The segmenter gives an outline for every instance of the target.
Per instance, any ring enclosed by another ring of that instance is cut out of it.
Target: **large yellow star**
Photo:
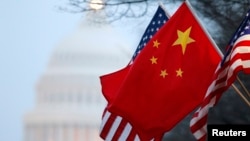
[[[177,76],[182,77],[183,72],[180,67],[177,71],[176,69],[176,76],[179,77]]]
[[[161,70],[160,76],[164,78],[169,74],[166,72],[166,68],[165,70]]]
[[[194,42],[195,42],[195,40],[191,38],[190,38],[189,34],[190,36],[191,28],[193,27],[189,27],[186,31],[183,32],[179,30],[177,30],[178,39],[175,41],[173,45],[179,45],[179,43],[182,47],[182,52],[184,55],[187,45],[188,44]]]

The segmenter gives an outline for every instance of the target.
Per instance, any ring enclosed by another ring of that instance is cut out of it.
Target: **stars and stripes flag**
[[[148,42],[159,29],[166,23],[169,18],[169,16],[168,14],[164,9],[162,5],[159,5],[155,13],[155,14],[151,20],[151,21],[145,31],[140,41],[132,58],[131,63],[133,62],[133,61],[140,52],[146,45]]]
[[[135,130],[134,130],[129,122],[117,115],[113,114],[106,110],[104,110],[100,132],[100,136],[107,141],[114,140],[127,140],[125,141],[132,140],[136,141],[140,139],[139,138]],[[157,9],[154,15],[146,29],[129,63],[130,66],[138,55],[148,42],[161,27],[168,21],[169,17],[168,13],[167,13],[163,7],[164,6],[160,4]],[[105,86],[108,87],[114,91],[118,88],[120,83],[124,78],[127,72],[127,69],[123,69],[119,71],[107,76],[102,76],[102,81],[112,81],[116,81],[118,82],[111,85],[113,86]],[[106,95],[110,93],[114,94],[114,92],[106,92],[108,93],[104,93],[104,95],[108,102],[108,104],[112,103],[112,100],[111,100],[113,96]],[[109,119],[114,119],[116,120],[111,120]],[[108,84],[110,83],[105,83]]]
[[[202,104],[198,110],[194,114],[191,120],[190,125],[191,130],[193,134],[198,141],[205,141],[207,137],[207,121],[209,108],[215,106],[219,100],[221,96],[232,84],[235,80],[239,71],[243,71],[246,74],[250,74],[250,9],[245,17],[232,38],[228,44],[226,52],[224,57],[221,62],[218,66],[216,71],[212,82],[208,88]]]

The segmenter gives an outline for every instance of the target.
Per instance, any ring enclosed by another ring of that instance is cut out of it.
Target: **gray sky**
[[[35,84],[42,73],[45,69],[50,55],[52,51],[60,40],[60,39],[75,29],[77,24],[81,18],[81,14],[71,14],[58,11],[56,6],[63,4],[60,0],[8,0],[0,2],[0,49],[1,47],[0,56],[0,109],[1,113],[0,118],[0,141],[22,141],[23,136],[22,131],[22,123],[23,115],[34,107],[35,99]]]

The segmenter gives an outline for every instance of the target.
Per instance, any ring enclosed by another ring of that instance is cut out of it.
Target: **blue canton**
[[[165,24],[168,19],[169,19],[164,10],[161,6],[159,6],[156,12],[148,26],[145,31],[133,56],[131,61],[133,62],[133,61],[140,52],[146,45],[156,32]]]
[[[247,35],[245,34],[250,34],[250,10],[249,10],[246,15],[244,19],[241,23],[239,27],[235,33],[233,37],[230,41],[228,45],[228,47],[224,57],[221,63],[221,67],[224,64],[231,52],[233,48],[234,44],[238,39],[239,38],[242,36]]]

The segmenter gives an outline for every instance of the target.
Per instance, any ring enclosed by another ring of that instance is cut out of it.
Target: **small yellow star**
[[[160,44],[158,41],[159,40],[155,40],[154,42],[153,40],[153,47],[158,48]]]
[[[179,45],[179,43],[182,47],[182,52],[184,55],[187,45],[188,44],[194,42],[195,42],[195,40],[191,38],[190,38],[189,34],[190,36],[191,28],[193,27],[189,27],[186,31],[183,32],[179,30],[177,30],[178,38],[174,43],[173,45]]]
[[[176,69],[176,76],[179,77],[177,76],[182,77],[183,72],[180,67],[177,71]]]
[[[150,60],[152,64],[157,64],[157,59],[159,58],[155,58],[153,55],[152,58]]]
[[[161,75],[164,79],[168,74],[166,71],[166,68],[165,70],[161,70],[160,77]]]

